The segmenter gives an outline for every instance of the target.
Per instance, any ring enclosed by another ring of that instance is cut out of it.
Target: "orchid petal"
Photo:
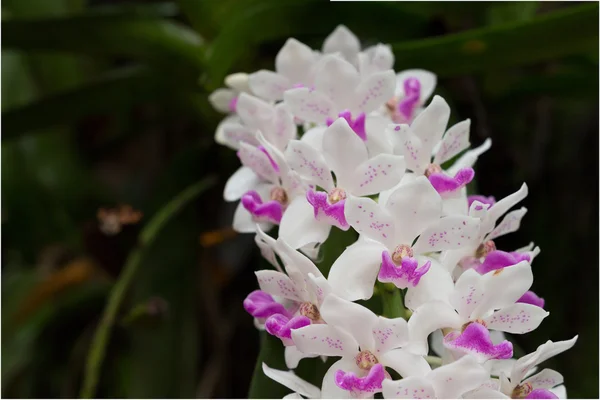
[[[284,94],[284,103],[290,112],[296,117],[309,122],[324,123],[328,118],[332,118],[336,117],[334,104],[324,93],[306,88],[297,88],[288,90]]]
[[[408,323],[410,338],[410,349],[413,353],[426,355],[428,347],[427,340],[428,335],[438,329],[447,328],[457,328],[461,326],[463,322],[457,313],[450,305],[445,302],[437,300],[433,300],[424,304],[415,310]]]
[[[365,198],[350,196],[346,199],[345,210],[346,220],[358,233],[368,238],[384,244],[387,248],[392,249],[396,243],[394,235],[395,228],[393,218],[387,210],[369,198]]]
[[[355,96],[357,103],[353,111],[360,113],[361,112],[366,114],[377,109],[388,101],[394,95],[395,77],[393,70],[387,70],[385,71],[377,72],[370,75],[359,84],[356,88],[354,96]]]
[[[397,74],[396,83],[395,95],[401,98],[405,96],[404,89],[404,81],[408,79],[417,79],[419,82],[421,87],[420,96],[420,104],[424,104],[429,97],[433,94],[437,83],[437,78],[435,74],[429,71],[421,69],[411,69],[409,70],[404,70]]]
[[[313,385],[294,374],[292,371],[283,371],[274,369],[269,367],[264,363],[262,363],[262,370],[266,376],[288,388],[308,398],[314,399],[319,398],[321,394],[319,388]]]
[[[422,147],[421,151],[430,157],[434,147],[441,139],[445,131],[450,115],[450,109],[446,101],[441,97],[436,95],[430,103],[415,119],[410,126],[415,135],[421,140]]]
[[[286,275],[277,271],[267,270],[261,270],[255,272],[261,290],[274,296],[278,296],[287,299],[303,302],[305,297],[305,292],[296,286],[292,279]]]
[[[378,358],[382,364],[393,369],[397,372],[404,378],[412,376],[424,376],[431,371],[431,368],[423,356],[416,355],[404,349],[397,348],[388,351],[382,354]]]
[[[335,374],[340,370],[351,372],[358,374],[362,372],[356,364],[353,357],[343,357],[343,358],[334,363],[327,371],[324,375],[321,392],[321,398],[332,399],[349,399],[353,397],[351,392],[341,388],[335,383]]]
[[[289,143],[285,156],[290,167],[295,171],[306,181],[311,184],[321,187],[329,192],[335,187],[330,170],[320,152],[305,142],[297,140],[294,140]]]
[[[283,100],[283,94],[287,89],[291,88],[292,84],[289,79],[282,75],[272,71],[265,70],[261,70],[249,75],[249,84],[252,91],[255,95],[270,101]]]
[[[503,235],[514,232],[518,230],[520,226],[521,220],[527,212],[527,208],[523,207],[521,208],[507,213],[501,222],[493,231],[486,236],[486,240],[492,240]]]
[[[335,327],[329,324],[313,324],[292,331],[291,335],[294,343],[301,352],[309,354],[315,354],[327,356],[341,356],[348,355],[355,356],[358,352],[358,344],[354,338],[346,331]]]
[[[224,190],[223,196],[226,201],[230,202],[239,200],[246,192],[254,189],[260,184],[260,179],[252,169],[242,165],[227,181]]]
[[[424,230],[413,247],[414,252],[417,254],[447,250],[457,249],[476,240],[480,225],[480,220],[478,219],[465,216],[448,216],[440,219],[438,222]]]
[[[233,90],[225,88],[219,88],[211,93],[208,98],[209,101],[214,108],[218,111],[224,113],[228,113],[232,111],[229,106],[232,100],[236,96],[236,92]]]
[[[373,336],[373,330],[378,322],[377,316],[369,309],[358,304],[343,299],[331,293],[324,301],[321,307],[321,313],[322,317],[328,324],[344,330],[351,333],[363,350],[374,350],[375,344],[375,340]]]
[[[331,225],[323,222],[317,221],[314,217],[313,207],[309,204],[303,195],[294,199],[288,206],[281,220],[279,230],[279,236],[289,244],[293,248],[298,249],[309,244],[320,243],[324,242],[327,238],[331,229]]]
[[[416,309],[423,304],[429,301],[434,300],[448,301],[452,292],[454,291],[454,283],[450,274],[440,263],[431,259],[431,266],[429,270],[420,280],[418,285],[408,288],[405,298],[405,306],[412,310]]]
[[[461,397],[465,393],[478,387],[486,381],[490,376],[474,357],[467,355],[454,362],[435,369],[427,376],[433,383],[437,398],[446,399],[456,399]]]
[[[353,185],[347,188],[351,193],[357,196],[365,196],[372,195],[391,188],[400,182],[404,174],[405,168],[405,164],[404,157],[387,154],[380,154],[358,165],[354,173]]]
[[[315,86],[318,91],[324,94],[335,103],[339,111],[346,109],[352,109],[352,100],[355,98],[354,91],[360,81],[359,74],[355,67],[343,58],[337,55],[325,55],[316,72],[315,82]]]
[[[446,172],[451,175],[456,174],[460,169],[469,167],[473,167],[477,160],[480,155],[481,155],[491,148],[492,141],[488,137],[483,144],[473,149],[467,151],[454,162],[452,166],[447,169]]]
[[[409,339],[409,334],[406,320],[402,318],[389,319],[379,315],[377,323],[374,327],[372,333],[375,340],[375,346],[376,348],[374,354],[378,357],[392,349],[398,348],[408,343]]]
[[[275,59],[275,67],[277,72],[285,77],[293,84],[308,84],[308,78],[312,68],[316,60],[315,54],[311,48],[295,39],[289,38],[279,52]]]
[[[461,332],[455,330],[444,337],[444,345],[449,349],[474,356],[481,363],[491,359],[507,359],[512,357],[513,351],[512,343],[508,341],[501,342],[500,344],[496,345],[491,341],[489,331],[482,325],[478,323],[471,323]]]
[[[454,157],[470,145],[469,139],[470,119],[467,119],[452,126],[445,134],[435,155],[433,163],[440,165]]]
[[[351,186],[353,181],[352,178],[356,166],[361,164],[368,159],[367,149],[364,143],[349,126],[347,121],[343,118],[338,118],[329,127],[325,132],[323,138],[323,148],[325,160],[336,175],[337,179],[337,187],[344,188],[346,185]]]
[[[354,62],[360,50],[360,43],[358,39],[348,28],[343,25],[338,25],[335,29],[323,42],[323,53],[333,53],[340,52],[349,62]]]
[[[382,382],[383,394],[384,398],[393,399],[436,399],[436,394],[432,384],[429,380],[423,377],[414,376],[394,381],[387,379]]]
[[[526,383],[530,384],[533,389],[550,389],[558,385],[563,384],[564,380],[563,376],[559,373],[551,369],[543,369],[542,371],[528,378],[522,383]]]

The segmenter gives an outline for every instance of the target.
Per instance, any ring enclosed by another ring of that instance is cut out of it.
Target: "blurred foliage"
[[[271,397],[289,392],[256,371],[254,385],[250,384],[259,348],[259,335],[240,303],[256,287],[253,271],[261,264],[250,235],[234,236],[222,230],[230,224],[234,205],[222,202],[221,191],[227,177],[238,167],[234,153],[213,143],[213,132],[222,116],[212,110],[206,99],[228,73],[273,68],[273,58],[290,35],[316,48],[340,22],[350,27],[367,45],[381,42],[393,44],[397,69],[420,67],[432,70],[441,77],[438,92],[450,101],[454,120],[472,118],[472,144],[476,145],[491,136],[494,148],[477,163],[478,187],[484,195],[506,196],[526,180],[531,192],[525,203],[529,210],[521,230],[499,243],[507,248],[518,248],[533,240],[543,249],[534,264],[536,279],[533,289],[544,297],[551,314],[535,332],[513,338],[518,346],[530,352],[546,339],[561,340],[580,334],[576,348],[546,363],[563,373],[571,398],[598,398],[597,284],[598,216],[598,3],[514,2],[392,2],[332,3],[315,0],[180,0],[176,2],[96,0],[5,0],[2,4],[2,393],[6,397],[76,397],[80,393],[84,367],[94,333],[110,294],[150,219],[184,189],[210,175],[218,175],[220,183],[180,211],[147,248],[118,308],[99,381],[98,397],[247,397]],[[96,218],[98,208],[128,204],[145,215],[138,225],[126,226],[115,236],[103,233]],[[278,342],[265,335],[259,362],[268,359],[271,367],[284,368]],[[314,382],[320,372],[303,359],[297,373]],[[330,265],[336,253],[324,248],[322,267]],[[199,237],[214,230],[209,236],[223,238],[202,246]],[[338,232],[332,240],[347,244],[351,239]]]

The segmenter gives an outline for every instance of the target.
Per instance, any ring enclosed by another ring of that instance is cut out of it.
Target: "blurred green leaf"
[[[500,25],[506,23],[527,21],[534,17],[539,7],[539,1],[516,1],[514,2],[497,2],[489,4],[487,8],[487,21],[489,25]]]
[[[254,399],[275,398],[282,398],[286,395],[291,393],[291,390],[267,377],[264,373],[262,367],[263,363],[272,368],[282,370],[287,370],[286,364],[284,358],[284,351],[283,346],[280,340],[264,331],[260,332],[261,341],[260,352],[256,362],[251,384],[249,391],[248,398]]]
[[[598,4],[584,4],[537,17],[526,22],[518,22],[423,40],[393,44],[393,50],[397,54],[396,69],[413,68],[423,68],[431,70],[441,76],[448,76],[472,73],[494,68],[529,64],[583,52],[598,48]]]

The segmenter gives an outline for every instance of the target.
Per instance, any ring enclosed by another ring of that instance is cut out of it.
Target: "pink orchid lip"
[[[534,305],[538,307],[543,308],[545,304],[545,300],[532,291],[528,291],[522,296],[517,301],[517,303],[522,303]]]
[[[483,262],[476,269],[477,272],[483,275],[492,271],[497,270],[517,264],[522,261],[530,261],[530,257],[528,254],[524,254],[517,252],[506,252],[499,250],[494,250],[487,254]]]
[[[527,399],[556,399],[560,398],[557,395],[550,391],[546,389],[536,389],[532,391],[524,398]]]
[[[483,204],[489,204],[491,208],[496,202],[494,197],[493,196],[485,197],[487,196],[477,195],[470,195],[468,196],[467,197],[468,203],[468,207],[469,209],[474,201],[478,201]]]
[[[420,104],[421,88],[421,84],[419,80],[415,78],[407,78],[403,83],[405,96],[398,104],[397,108],[398,112],[405,121],[412,121],[415,115],[415,111]]]
[[[388,251],[384,251],[382,254],[382,261],[380,270],[378,276],[378,281],[386,283],[390,282],[401,288],[405,288],[409,286],[413,287],[417,285],[424,274],[427,273],[431,266],[431,262],[427,261],[424,265],[419,268],[417,259],[412,257],[402,257],[400,267],[397,266],[392,257]]]
[[[489,331],[484,325],[478,322],[471,322],[466,326],[462,332],[454,331],[447,334],[444,338],[444,346],[452,350],[457,350],[469,354],[475,355],[486,360],[495,359],[511,359],[513,352],[513,348],[512,343],[506,340],[495,346],[491,340]]]
[[[265,328],[268,333],[281,339],[285,346],[290,346],[294,344],[291,334],[291,329],[298,329],[311,324],[311,320],[307,317],[301,315],[290,318],[281,314],[274,314],[267,319],[265,323]]]
[[[236,112],[237,108],[238,96],[234,96],[230,101],[228,105],[229,110],[232,112]]]
[[[256,318],[265,319],[275,314],[280,314],[289,316],[289,313],[282,304],[276,302],[270,294],[260,290],[255,290],[249,294],[243,302],[244,309],[251,315]]]
[[[444,195],[453,193],[461,189],[471,182],[474,177],[474,170],[469,167],[458,170],[454,177],[449,176],[442,172],[441,173],[435,172],[427,176],[430,182],[434,188],[439,194]]]
[[[325,192],[310,190],[308,190],[306,194],[307,200],[314,210],[314,216],[316,220],[324,220],[334,226],[345,231],[349,229],[350,225],[347,223],[344,212],[345,202],[345,197],[343,200],[339,194],[340,200],[332,204],[329,200],[329,195]]]
[[[363,377],[358,377],[354,372],[345,372],[342,370],[338,370],[335,372],[334,379],[337,386],[343,389],[351,392],[355,394],[359,397],[363,394],[373,394],[382,391],[382,381],[387,378],[385,369],[382,364],[375,364],[369,371],[367,375]]]
[[[279,202],[275,200],[271,200],[264,202],[256,191],[248,191],[242,196],[241,201],[242,206],[249,212],[250,212],[256,221],[266,221],[275,224],[279,224],[283,216],[284,206]]]
[[[366,117],[365,113],[359,113],[356,119],[352,119],[351,112],[348,110],[344,110],[337,115],[341,118],[344,118],[348,123],[351,128],[363,141],[367,141],[366,126]],[[334,119],[328,118],[326,119],[327,126],[330,126],[334,121]]]

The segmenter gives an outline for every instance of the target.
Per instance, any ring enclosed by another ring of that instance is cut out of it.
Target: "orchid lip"
[[[352,115],[348,109],[339,113],[338,116],[340,118],[344,118],[347,122],[350,127],[363,141],[367,141],[366,124],[366,113],[361,113],[353,120]],[[331,118],[327,118],[326,122],[329,127],[335,120]]]

